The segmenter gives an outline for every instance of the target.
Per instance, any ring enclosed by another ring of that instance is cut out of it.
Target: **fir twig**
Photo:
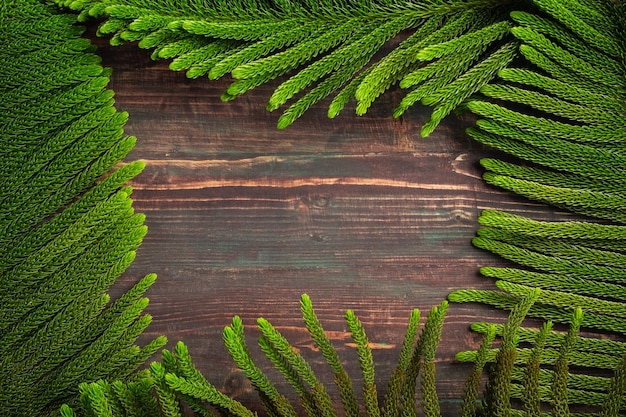
[[[541,293],[538,289],[534,289],[527,292],[515,306],[511,312],[504,327],[502,338],[501,346],[496,355],[494,367],[489,374],[489,379],[485,396],[486,410],[489,415],[498,416],[509,416],[511,408],[510,399],[510,387],[512,371],[518,354],[516,348],[518,341],[516,333],[526,315]]]
[[[360,416],[357,402],[352,383],[341,363],[338,355],[325,333],[313,308],[312,303],[308,295],[304,294],[301,298],[301,312],[308,331],[329,365],[335,374],[335,384],[337,385],[347,417],[356,417]]]
[[[346,313],[345,318],[355,343],[358,354],[359,362],[363,376],[363,397],[367,414],[369,417],[378,417],[381,415],[378,403],[377,389],[376,389],[373,358],[369,342],[362,325],[360,321],[355,315],[353,311],[349,310]]]
[[[524,410],[528,416],[537,417],[541,416],[541,405],[539,393],[540,381],[540,369],[543,350],[548,336],[552,328],[552,323],[548,321],[544,324],[539,332],[538,332],[532,348],[532,352],[526,365],[526,369],[523,382],[524,390],[522,398]]]
[[[496,336],[496,329],[494,325],[488,324],[482,342],[477,352],[476,360],[472,369],[465,383],[462,400],[461,413],[461,417],[472,417],[476,416],[476,409],[478,405],[479,391],[484,368],[488,361],[487,354]]]

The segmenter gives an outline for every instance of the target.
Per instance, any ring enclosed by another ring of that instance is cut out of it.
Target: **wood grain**
[[[151,301],[148,311],[155,318],[142,341],[165,333],[171,346],[180,339],[186,343],[199,369],[216,385],[254,409],[260,409],[254,393],[222,347],[221,332],[235,314],[243,319],[252,345],[260,333],[255,329],[256,317],[267,317],[314,365],[323,362],[305,331],[299,315],[299,296],[307,292],[350,374],[360,382],[357,359],[342,315],[346,309],[353,309],[363,322],[373,345],[381,394],[398,353],[410,311],[418,307],[424,315],[456,288],[492,288],[493,282],[478,275],[479,266],[506,264],[493,256],[470,245],[481,209],[495,208],[547,218],[555,216],[550,210],[484,184],[478,159],[494,153],[474,143],[463,132],[472,120],[452,116],[427,139],[419,138],[419,129],[428,116],[428,109],[416,107],[398,120],[390,116],[403,93],[395,89],[380,98],[366,116],[357,117],[351,107],[333,121],[326,118],[326,103],[316,106],[284,132],[276,129],[277,114],[265,112],[265,103],[276,84],[263,86],[228,104],[218,98],[230,81],[190,80],[168,69],[167,62],[151,62],[149,53],[131,45],[114,48],[97,39],[105,65],[115,69],[110,86],[116,93],[117,107],[131,115],[125,131],[139,140],[128,160],[145,159],[148,168],[133,182],[136,211],[146,213],[149,232],[134,264],[114,289],[118,294],[146,273],[157,272],[159,279],[148,295]],[[504,313],[478,305],[451,305],[437,361],[438,386],[444,416],[457,416],[458,400],[468,367],[454,361],[455,352],[476,347],[480,339],[467,330],[471,322],[488,319],[503,321]],[[257,348],[253,353],[291,399],[296,395],[276,376]],[[318,370],[321,381],[332,384],[331,372],[321,365]]]

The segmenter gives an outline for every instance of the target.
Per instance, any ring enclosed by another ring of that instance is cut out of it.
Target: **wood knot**
[[[223,392],[230,397],[235,398],[240,396],[248,392],[252,391],[252,387],[250,382],[245,376],[242,372],[236,371],[238,372],[232,372],[228,375],[224,381],[222,389]]]

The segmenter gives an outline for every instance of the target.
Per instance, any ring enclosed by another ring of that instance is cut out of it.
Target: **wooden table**
[[[323,361],[304,328],[299,311],[300,294],[309,293],[320,318],[358,387],[361,381],[356,354],[342,317],[346,309],[353,309],[364,324],[373,347],[379,390],[383,392],[390,372],[396,362],[409,313],[415,307],[425,314],[457,288],[491,288],[494,283],[478,274],[480,265],[505,265],[504,261],[471,245],[480,211],[490,207],[550,219],[557,213],[484,184],[478,159],[495,153],[470,140],[463,131],[473,120],[452,116],[427,139],[419,138],[419,129],[429,115],[429,108],[415,107],[399,120],[390,115],[404,93],[397,88],[381,97],[364,117],[357,117],[352,106],[334,120],[326,119],[327,102],[315,107],[285,131],[275,129],[278,113],[267,113],[264,105],[277,83],[261,87],[230,103],[221,102],[219,97],[231,80],[189,79],[168,69],[168,61],[151,62],[148,52],[131,45],[114,48],[97,39],[105,65],[115,69],[110,86],[116,92],[117,108],[131,114],[125,131],[139,140],[129,160],[144,159],[148,168],[133,182],[136,211],[147,214],[148,234],[133,265],[111,293],[118,294],[142,276],[153,271],[160,277],[148,294],[151,301],[148,311],[155,318],[141,342],[165,333],[171,346],[183,339],[202,373],[213,383],[248,406],[259,409],[255,393],[231,361],[222,344],[221,332],[235,314],[243,319],[254,355],[290,398],[296,395],[271,368],[256,346],[255,318],[266,317],[316,366]],[[488,319],[502,321],[506,314],[480,305],[451,305],[437,359],[438,386],[444,415],[457,416],[458,399],[469,366],[454,361],[454,353],[478,346],[479,338],[467,329],[471,322]],[[330,368],[317,366],[319,378],[332,386]]]

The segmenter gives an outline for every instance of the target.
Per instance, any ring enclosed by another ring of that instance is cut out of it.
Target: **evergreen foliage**
[[[241,404],[223,395],[195,369],[185,345],[179,341],[174,352],[163,351],[163,361],[151,363],[149,374],[140,374],[130,382],[115,381],[116,390],[111,389],[109,383],[102,381],[81,385],[81,410],[87,415],[97,417],[109,415],[120,416],[139,415],[145,405],[138,402],[134,408],[123,408],[133,400],[132,393],[139,384],[143,388],[151,386],[159,399],[159,408],[161,415],[170,416],[182,415],[185,405],[191,406],[197,415],[211,415],[215,412],[241,417],[256,415]],[[416,399],[416,386],[417,372],[408,372],[408,368],[421,364],[423,371],[421,388],[423,413],[429,417],[439,415],[434,380],[434,358],[447,308],[447,302],[432,309],[422,330],[421,336],[417,337],[420,316],[418,310],[412,311],[399,362],[389,382],[389,393],[385,398],[384,404],[379,404],[374,381],[374,369],[369,342],[362,325],[353,311],[346,312],[346,323],[356,344],[358,360],[361,365],[363,382],[363,401],[365,405],[365,415],[369,417],[382,415],[380,410],[385,410],[385,415],[416,415],[418,406]],[[310,366],[289,343],[266,319],[258,318],[259,347],[297,392],[308,416],[338,416],[325,387],[317,380]],[[235,317],[231,325],[224,329],[224,342],[237,364],[256,388],[269,415],[280,417],[295,415],[295,409],[285,396],[278,393],[264,373],[254,364],[244,337],[244,329],[240,317]],[[328,355],[329,348],[334,350],[314,312],[311,302],[307,295],[303,295],[301,300],[304,319],[313,341],[323,340],[320,350],[330,357],[327,361],[331,369],[336,367],[335,354]],[[344,401],[345,415],[362,415],[358,408],[347,409],[357,404]],[[64,416],[78,415],[71,407],[65,405],[62,410]],[[343,398],[342,380],[337,380],[337,385]]]
[[[83,29],[73,25],[77,18],[36,0],[5,4],[0,11],[0,80],[0,138],[1,182],[0,195],[0,409],[5,416],[35,416],[55,414],[63,402],[75,403],[80,384],[105,379],[124,378],[131,374],[166,342],[161,337],[141,348],[133,344],[150,322],[150,316],[143,313],[148,301],[142,296],[154,281],[154,275],[148,275],[117,300],[110,301],[106,291],[134,259],[136,251],[146,232],[143,215],[134,213],[130,200],[131,189],[124,184],[141,171],[144,164],[137,162],[113,169],[133,146],[135,139],[122,134],[127,115],[113,108],[112,92],[106,89],[109,71],[101,67],[99,58],[88,41],[79,37]]]
[[[579,326],[624,334],[624,274],[622,237],[624,230],[622,172],[623,145],[626,135],[626,51],[622,36],[626,23],[623,2],[563,2],[536,0],[537,12],[522,11],[510,13],[515,25],[510,32],[521,42],[519,50],[525,60],[498,72],[498,78],[480,89],[483,99],[469,101],[466,106],[481,118],[467,131],[473,138],[517,158],[519,162],[486,159],[480,162],[488,171],[483,175],[487,182],[527,197],[603,221],[542,222],[511,214],[487,210],[479,219],[482,226],[473,242],[476,246],[493,252],[518,265],[505,268],[483,267],[481,273],[496,280],[501,291],[458,290],[449,299],[462,302],[479,301],[509,310],[516,305],[516,299],[533,288],[542,289],[528,315],[570,324],[570,332],[560,338],[558,350],[546,330],[517,332],[526,342],[536,336],[535,347],[517,350],[518,361],[513,367],[511,397],[521,399],[525,413],[539,416],[544,408],[541,403],[550,404],[551,415],[568,416],[576,405],[603,407],[602,415],[620,415],[624,390],[619,384],[624,344],[576,336]],[[615,379],[586,375],[590,368],[603,368],[615,373]],[[459,353],[460,360],[483,361],[476,352]],[[478,324],[474,328],[488,335],[493,331],[491,325]],[[539,361],[552,366],[550,370],[539,370]],[[573,372],[569,366],[584,367]]]
[[[626,343],[578,333],[581,329],[626,335],[626,223],[624,176],[626,125],[626,2],[610,0],[509,0],[439,0],[410,2],[391,0],[186,0],[21,0],[0,5],[0,138],[0,367],[0,410],[6,415],[42,415],[60,414],[100,416],[145,415],[182,416],[188,406],[197,415],[255,415],[243,405],[221,393],[196,370],[182,342],[143,372],[135,372],[166,340],[158,338],[141,349],[134,343],[150,321],[143,295],[155,278],[148,275],[117,300],[110,301],[106,291],[129,265],[146,231],[143,215],[134,213],[127,183],[144,168],[139,162],[117,166],[133,147],[135,139],[122,134],[127,115],[113,108],[113,93],[106,88],[110,76],[75,22],[100,17],[99,34],[112,36],[111,43],[135,42],[153,51],[153,58],[171,59],[171,69],[214,79],[230,74],[235,80],[221,98],[228,101],[264,83],[280,80],[268,102],[268,110],[284,109],[277,126],[287,127],[318,101],[329,98],[329,117],[336,117],[350,100],[356,100],[356,112],[363,115],[379,95],[396,84],[408,91],[393,113],[398,117],[418,101],[434,108],[421,133],[425,137],[454,109],[470,110],[480,119],[467,133],[477,141],[510,155],[508,160],[482,159],[485,182],[574,213],[585,221],[547,222],[490,210],[483,212],[475,245],[511,261],[510,267],[483,267],[480,273],[496,280],[497,290],[461,289],[449,295],[451,302],[482,302],[511,311],[507,324],[476,323],[471,327],[485,336],[479,350],[458,353],[458,360],[474,363],[466,385],[461,413],[465,416],[574,415],[581,405],[585,415],[617,416],[625,410]],[[352,311],[345,318],[354,339],[364,382],[361,396],[367,416],[439,416],[434,360],[447,306],[445,302],[431,311],[418,338],[419,312],[412,313],[398,363],[380,404],[372,355],[364,328]],[[296,391],[308,416],[336,416],[332,399],[307,362],[267,320],[258,319],[260,349]],[[268,415],[294,417],[296,410],[254,362],[245,341],[242,321],[236,317],[224,333],[226,348],[259,393]],[[305,295],[300,302],[306,326],[333,372],[346,416],[361,416],[357,393]],[[541,330],[521,327],[526,316],[547,320]],[[483,403],[478,403],[481,377],[486,367],[488,378]],[[59,11],[57,5],[75,10],[78,16]],[[395,37],[400,40],[393,48],[386,42]],[[555,331],[562,324],[570,331]]]
[[[482,118],[467,132],[475,139],[521,159],[526,165],[487,158],[481,162],[488,171],[483,175],[487,182],[531,198],[587,216],[609,220],[616,224],[603,224],[588,222],[539,222],[509,214],[487,211],[478,220],[483,226],[474,242],[476,246],[489,250],[526,268],[482,268],[484,275],[509,282],[506,289],[514,293],[521,284],[544,288],[537,304],[542,305],[529,313],[555,321],[563,321],[562,309],[584,306],[587,313],[581,324],[606,330],[622,332],[624,268],[622,263],[623,245],[619,245],[624,228],[622,176],[623,141],[626,136],[626,71],[624,46],[616,35],[624,30],[626,19],[621,2],[567,2],[568,8],[557,2],[537,1],[536,6],[544,13],[514,12],[510,16],[516,24],[510,31],[521,43],[519,49],[530,65],[504,69],[498,72],[499,79],[481,88],[484,100],[470,101],[466,106]],[[453,299],[466,302],[470,290],[451,294]],[[504,305],[502,296],[498,293],[490,302]],[[476,292],[477,296],[489,303],[487,292]]]
[[[474,371],[468,376],[461,416],[483,415],[488,416],[520,415],[521,410],[513,407],[510,399],[520,399],[527,415],[541,415],[541,401],[551,402],[555,415],[569,415],[569,404],[594,405],[601,410],[601,415],[618,415],[623,401],[624,377],[624,358],[616,360],[614,377],[607,378],[569,373],[569,364],[586,366],[579,355],[569,355],[579,342],[586,346],[585,339],[578,335],[582,314],[581,308],[574,313],[569,331],[565,334],[553,330],[552,323],[548,322],[538,331],[531,331],[533,340],[529,348],[516,348],[518,343],[528,342],[529,331],[519,326],[541,292],[535,288],[519,298],[506,323],[502,325],[487,324],[485,338],[478,352],[461,352],[458,359],[475,361]],[[148,408],[153,415],[182,416],[186,407],[190,407],[195,415],[212,416],[217,414],[249,417],[256,415],[240,403],[222,394],[195,369],[185,345],[179,341],[173,354],[164,349],[162,362],[152,362],[149,372],[139,374],[129,382],[116,381],[112,383],[101,381],[81,385],[81,407],[75,410],[65,404],[60,411],[64,417],[77,416],[77,412],[96,417],[142,415]],[[346,313],[347,325],[356,343],[357,357],[362,369],[364,414],[357,409],[341,411],[344,415],[387,416],[418,416],[418,408],[428,417],[439,416],[439,404],[436,393],[434,359],[448,305],[444,302],[431,310],[418,338],[419,310],[412,311],[398,364],[388,381],[387,394],[382,403],[372,393],[373,364],[368,339],[356,315],[350,311]],[[324,388],[316,379],[309,364],[302,359],[291,345],[265,319],[259,319],[259,347],[298,393],[308,416],[338,416]],[[263,388],[259,381],[270,381],[254,363],[245,340],[241,320],[235,317],[231,326],[225,328],[225,342],[230,352],[245,352],[246,360],[235,360],[257,389],[269,416],[292,416],[295,409],[286,397],[271,388]],[[310,317],[315,315],[309,297],[302,295],[303,315],[312,338],[316,340],[325,332],[318,320],[311,322]],[[477,402],[483,367],[491,363],[484,403]],[[139,400],[139,395],[147,395],[151,390],[159,402]],[[492,347],[498,332],[501,336],[499,349]],[[417,381],[421,374],[420,394],[416,396]],[[266,348],[268,343],[274,345],[274,350]],[[333,359],[326,362],[334,368]],[[340,382],[336,381],[341,392]]]
[[[356,112],[363,115],[378,96],[397,83],[411,90],[393,113],[398,117],[419,100],[434,107],[432,118],[421,131],[424,136],[429,135],[445,116],[489,81],[518,54],[508,13],[525,4],[522,0],[502,2],[490,0],[456,1],[443,0],[410,2],[393,0],[297,1],[288,0],[206,1],[201,0],[149,2],[133,0],[56,0],[57,4],[79,11],[81,21],[90,17],[106,18],[99,28],[99,34],[112,36],[113,45],[137,41],[140,47],[153,49],[152,58],[172,59],[171,70],[185,70],[188,77],[206,76],[215,80],[229,73],[235,80],[222,95],[222,100],[231,100],[258,86],[276,79],[281,81],[267,102],[268,110],[284,109],[278,121],[278,128],[286,128],[313,105],[326,98],[334,96],[329,105],[328,117],[336,117],[351,99],[356,99]],[[390,51],[386,41],[399,35],[404,39]],[[385,55],[374,58],[380,50]]]

